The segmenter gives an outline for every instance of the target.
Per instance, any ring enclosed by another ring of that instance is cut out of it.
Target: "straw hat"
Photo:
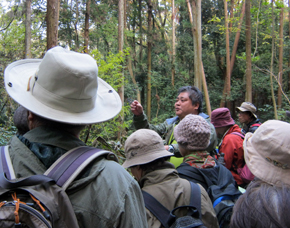
[[[125,152],[126,160],[123,164],[123,168],[127,168],[138,165],[146,164],[163,157],[169,157],[174,155],[166,150],[165,150],[162,138],[158,135],[155,131],[147,129],[141,129],[136,131],[128,137],[125,143]]]
[[[47,51],[43,59],[25,59],[14,62],[7,67],[4,73],[5,86],[8,93],[13,99],[25,108],[36,114],[45,118],[64,123],[79,124],[91,124],[106,121],[114,117],[120,112],[122,105],[120,98],[116,91],[108,84],[98,77],[98,68],[95,60],[89,55],[66,50],[61,47],[55,47]]]
[[[264,181],[270,184],[276,185],[280,185],[283,183],[290,185],[290,124],[282,121],[274,120],[269,120],[264,123],[253,133],[247,133],[244,140],[243,144],[244,148],[244,154],[245,160],[250,170],[255,176]]]

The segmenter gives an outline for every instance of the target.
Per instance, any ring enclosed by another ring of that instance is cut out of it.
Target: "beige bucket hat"
[[[169,157],[174,155],[166,150],[165,150],[162,138],[158,135],[155,131],[147,129],[141,129],[136,131],[128,137],[125,143],[125,152],[126,160],[123,164],[123,168],[127,168],[138,165],[146,164],[163,157]]]
[[[95,60],[90,55],[75,52],[67,50],[61,47],[55,47],[47,51],[43,59],[26,59],[17,61],[9,64],[4,73],[4,80],[6,89],[9,95],[18,103],[27,109],[36,114],[45,118],[64,123],[79,124],[91,124],[106,121],[114,117],[120,112],[122,105],[120,98],[116,91],[102,79],[98,78],[98,68]]]
[[[235,108],[239,111],[244,112],[248,111],[252,113],[255,118],[257,119],[257,117],[255,113],[256,113],[256,108],[252,103],[248,102],[243,102],[240,107]]]
[[[282,182],[290,186],[290,124],[282,121],[274,120],[269,120],[264,123],[253,133],[247,133],[245,137],[243,145],[244,147],[244,154],[245,160],[250,170],[255,176],[264,181],[270,184],[281,186]]]

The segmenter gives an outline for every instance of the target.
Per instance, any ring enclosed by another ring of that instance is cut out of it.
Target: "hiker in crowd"
[[[218,150],[219,150],[219,155],[224,155],[225,167],[230,170],[234,178],[239,186],[244,187],[246,183],[242,179],[239,175],[237,170],[245,165],[244,157],[243,144],[243,135],[241,134],[241,130],[239,126],[235,122],[231,116],[230,112],[228,108],[218,108],[213,110],[211,114],[211,121],[215,128],[217,135],[221,140]]]
[[[226,208],[232,208],[236,199],[241,195],[235,180],[229,170],[217,161],[205,150],[208,146],[210,135],[210,126],[201,116],[189,114],[175,127],[174,132],[175,138],[178,143],[180,152],[184,158],[183,162],[177,169],[180,177],[202,185],[208,193],[213,204],[226,195],[227,199],[224,201],[220,200],[220,204],[215,205],[214,209],[215,209],[219,223],[223,228],[230,223],[230,216],[223,216],[223,210]]]
[[[202,112],[202,108],[203,96],[201,92],[197,87],[193,86],[184,86],[179,89],[177,97],[175,103],[175,112],[176,116],[172,118],[166,120],[162,123],[157,125],[153,125],[149,123],[145,114],[144,114],[142,105],[136,100],[131,103],[131,110],[134,115],[133,119],[133,123],[136,129],[146,128],[151,129],[155,131],[164,139],[165,149],[170,152],[174,153],[174,157],[171,158],[171,162],[177,167],[181,164],[183,159],[179,157],[181,157],[178,146],[174,137],[174,128],[186,115],[191,114],[199,115],[203,117],[211,126],[211,130],[210,143],[206,149],[209,153],[210,152],[214,151],[217,144],[217,139],[214,127],[210,122],[209,116]]]
[[[16,134],[23,135],[27,132],[29,131],[29,129],[27,119],[27,110],[22,106],[20,106],[15,110],[13,118],[14,124],[17,129],[17,130]]]
[[[7,67],[4,74],[6,90],[13,99],[28,110],[27,114],[29,131],[22,136],[18,134],[12,138],[9,147],[9,152],[15,173],[16,178],[22,178],[37,174],[43,174],[59,157],[75,147],[87,145],[79,139],[80,132],[86,125],[106,121],[114,117],[120,112],[122,105],[118,95],[111,86],[98,77],[98,68],[94,59],[89,55],[66,50],[60,47],[55,47],[47,51],[43,59],[24,60],[16,61]],[[146,214],[141,192],[138,185],[124,168],[116,162],[100,157],[88,165],[85,169],[67,189],[67,193],[75,212],[79,227],[121,227],[125,228],[132,227],[147,227]]]
[[[234,207],[231,223],[231,228],[242,228],[247,227],[252,228],[259,228],[270,227],[275,228],[286,227],[290,227],[290,168],[290,136],[289,134],[290,124],[279,120],[270,120],[263,123],[254,133],[248,133],[245,137],[244,143],[245,159],[250,171],[255,175],[255,179],[251,182],[246,191],[238,200]]]
[[[290,111],[286,111],[286,117],[290,118]]]
[[[252,103],[248,102],[243,102],[240,107],[237,107],[239,122],[243,125],[242,132],[244,134],[248,133],[246,132],[250,132],[254,133],[257,128],[261,125],[261,123],[256,114],[256,108]]]
[[[122,166],[125,168],[129,168],[137,180],[142,190],[150,194],[162,204],[166,208],[170,211],[179,206],[189,205],[189,202],[191,194],[191,186],[190,182],[179,177],[177,172],[173,165],[168,160],[173,154],[165,150],[162,138],[154,131],[149,129],[139,129],[129,136],[125,143],[125,153],[126,159]],[[201,196],[201,217],[202,221],[206,227],[218,227],[217,219],[208,195],[202,186],[196,185],[200,188]],[[158,219],[146,208],[148,225],[150,227],[163,227]],[[179,216],[186,215],[187,211],[181,210]]]

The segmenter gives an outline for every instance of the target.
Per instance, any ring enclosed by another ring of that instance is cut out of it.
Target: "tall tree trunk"
[[[233,69],[236,57],[236,53],[237,49],[240,36],[241,28],[244,16],[245,10],[245,3],[244,1],[242,8],[241,15],[240,13],[240,18],[238,26],[238,29],[236,34],[234,43],[231,56],[230,70],[230,74],[232,74]]]
[[[259,0],[259,5],[257,13],[257,17],[256,26],[257,24],[256,29],[256,37],[255,46],[255,50],[253,56],[254,58],[256,53],[256,52],[258,48],[258,35],[259,21],[259,17],[261,5],[261,0]]]
[[[171,65],[172,63],[171,76],[171,80],[172,86],[174,86],[175,74],[175,4],[174,0],[172,0],[172,61]]]
[[[277,97],[278,95],[277,103],[278,109],[281,109],[282,107],[282,97],[283,79],[283,7],[280,12],[280,18],[279,35],[279,69],[278,78],[278,82],[280,85],[278,89],[278,92]]]
[[[273,106],[275,119],[277,120],[278,119],[276,103],[275,98],[273,84],[273,70],[274,54],[275,36],[275,22],[274,7],[274,3],[273,5],[274,0],[272,0],[271,4],[272,8],[272,33],[271,31],[272,39],[272,53],[271,57],[270,74],[271,91]]]
[[[246,4],[246,8],[245,12],[246,18],[246,95],[245,100],[249,102],[252,102],[252,77],[251,58],[251,11],[250,13],[251,5],[250,0],[245,0]]]
[[[192,8],[189,0],[186,0],[188,9],[189,16],[191,24],[194,46],[194,72],[195,76],[194,85],[201,90],[202,90],[202,68],[201,43],[201,0],[192,0]]]
[[[89,33],[89,22],[90,12],[90,8],[91,0],[87,0],[86,5],[85,21],[85,25],[84,40],[84,52],[87,53],[88,53]]]
[[[26,11],[25,28],[25,59],[28,58],[32,58],[31,49],[31,11],[32,13],[31,4],[31,0],[26,0]]]
[[[289,17],[288,26],[288,31],[289,29],[288,35],[290,38],[290,12],[289,10],[288,19]],[[290,91],[290,71],[288,74],[288,91]],[[290,67],[290,51],[289,49],[288,63],[288,67]],[[288,0],[288,6],[290,9],[290,0]]]
[[[140,91],[138,87],[138,85],[136,81],[135,76],[133,72],[133,70],[132,61],[130,57],[129,56],[127,62],[128,66],[127,64],[128,70],[129,72],[133,83],[135,87],[137,92],[136,91],[137,95],[136,93],[137,97],[137,99],[139,102],[140,104],[141,102],[141,98]]]
[[[79,4],[78,6],[79,1],[77,0],[76,0],[75,5],[76,3],[75,18],[74,26],[75,32],[75,36],[76,38],[75,43],[76,43],[75,47],[75,51],[78,51],[79,49],[79,37],[78,32],[78,28],[77,24],[78,26],[79,12]],[[73,9],[70,10],[74,11]]]
[[[224,87],[223,96],[220,105],[220,107],[224,107],[226,104],[229,108],[229,104],[230,105],[228,101],[230,97],[231,83],[231,79],[230,70],[231,72],[230,63],[230,53],[229,42],[229,38],[228,19],[228,15],[227,4],[227,0],[224,0],[224,11],[225,19],[226,37],[226,72],[225,83]]]
[[[139,16],[140,32],[140,40],[139,38],[140,45],[139,60],[141,64],[142,61],[142,50],[143,46],[142,41],[143,41],[142,37],[143,33],[142,16],[142,0],[139,0]]]
[[[147,115],[149,122],[151,119],[151,69],[152,65],[151,60],[152,42],[152,4],[151,0],[148,0],[147,5],[148,3],[148,33],[147,52],[147,64],[148,68],[147,81]]]
[[[195,43],[194,41],[195,46],[196,54],[194,58],[196,58],[196,62],[195,60],[196,65],[194,66],[195,72],[195,86],[202,90],[203,71],[202,64],[202,40],[201,21],[201,0],[192,0],[192,4],[194,9],[194,16],[193,18],[195,26],[194,25],[195,30],[194,35]]]
[[[234,15],[234,8],[235,0],[231,0],[230,15],[229,31],[229,36],[231,36],[233,23],[232,23]]]
[[[202,72],[203,88],[204,94],[207,111],[207,115],[208,114],[210,118],[211,116],[211,108],[209,96],[208,91],[206,80],[206,77],[205,76],[203,64],[202,65]]]
[[[125,18],[124,11],[124,7],[125,1],[123,0],[119,0],[118,9],[118,44],[119,52],[123,52],[124,40],[124,22]],[[118,89],[118,92],[122,102],[122,105],[124,105],[124,79],[123,70],[122,72],[121,85]]]
[[[59,11],[59,1],[57,0],[47,0],[47,18],[46,16],[47,22],[47,50],[48,50],[53,47],[57,46],[58,42],[58,29]]]

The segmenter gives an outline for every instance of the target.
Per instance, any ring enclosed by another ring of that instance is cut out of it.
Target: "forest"
[[[13,61],[26,58],[42,58],[48,48],[58,45],[79,52],[87,53],[96,59],[99,69],[99,77],[110,83],[119,94],[123,103],[123,108],[120,114],[111,121],[87,126],[80,138],[90,145],[102,144],[115,151],[122,153],[122,147],[125,140],[134,130],[132,126],[132,115],[129,104],[135,99],[140,101],[151,123],[159,123],[174,115],[174,104],[178,88],[185,85],[195,85],[204,93],[203,111],[208,114],[217,107],[228,107],[234,119],[237,120],[236,108],[244,101],[252,102],[257,108],[257,114],[262,122],[271,119],[286,120],[285,111],[290,109],[290,44],[289,40],[290,34],[290,1],[266,0],[155,0],[101,0],[2,0],[0,4],[0,113],[1,133],[0,144],[5,145],[16,131],[13,125],[13,114],[18,105],[6,94],[3,77],[5,68]]]

